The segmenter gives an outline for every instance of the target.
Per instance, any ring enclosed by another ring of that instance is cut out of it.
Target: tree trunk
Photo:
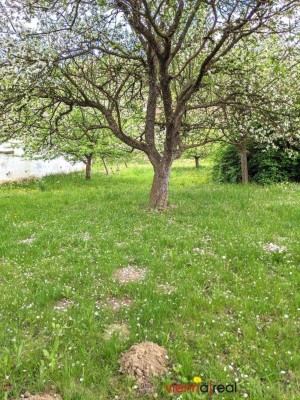
[[[162,165],[154,167],[154,176],[150,196],[150,207],[157,209],[163,209],[167,207],[168,203],[168,197],[170,177],[171,165],[168,166]]]
[[[200,167],[199,162],[200,156],[194,156],[195,160],[195,167],[198,168]]]
[[[128,168],[128,165],[125,159],[124,163],[126,168]]]
[[[106,175],[109,175],[109,171],[104,157],[101,157],[104,167],[105,167]]]
[[[86,168],[85,167],[86,176],[85,174],[86,180],[90,180],[91,178],[91,171],[92,159],[92,155],[86,157],[86,164],[85,162]]]
[[[14,150],[2,150],[1,149],[0,154],[14,154]]]
[[[117,159],[116,164],[118,173],[120,170],[119,162]]]
[[[242,184],[247,184],[248,182],[248,168],[247,155],[247,151],[246,142],[244,141],[241,146],[241,160],[242,178]]]

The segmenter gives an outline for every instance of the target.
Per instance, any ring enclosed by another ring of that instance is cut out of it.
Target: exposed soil
[[[176,291],[176,287],[172,285],[168,284],[159,284],[157,287],[160,292],[164,294],[170,294]]]
[[[287,250],[286,246],[283,246],[277,245],[273,243],[269,243],[263,247],[264,250],[269,253],[275,253],[273,252],[282,253],[287,251]]]
[[[204,255],[206,252],[204,248],[195,247],[197,248],[193,248],[193,251],[198,253],[202,255]]]
[[[22,396],[21,394],[21,399],[36,400],[62,400],[61,396],[57,394],[51,394],[47,393],[37,394],[34,395],[29,393],[30,392],[25,392]]]
[[[127,243],[125,242],[117,242],[116,241],[115,246],[119,247],[123,247],[127,245]]]
[[[206,248],[206,249],[202,247],[197,247],[193,248],[193,251],[201,255],[215,256],[215,253],[212,251]]]
[[[59,301],[55,304],[54,309],[58,311],[65,311],[72,305],[72,301],[67,299],[68,298],[63,298],[63,299]]]
[[[146,269],[139,269],[138,267],[129,265],[129,266],[116,270],[114,274],[114,279],[120,282],[121,283],[125,283],[139,281],[143,281],[146,275],[147,271]]]
[[[100,301],[96,303],[99,309],[101,307],[106,307],[110,308],[114,310],[119,310],[120,308],[124,308],[129,307],[133,304],[133,300],[125,296],[121,298],[118,298],[112,297],[104,301]]]
[[[109,325],[104,332],[104,338],[105,340],[109,340],[113,335],[117,335],[120,339],[125,340],[127,340],[129,336],[129,330],[126,324],[111,324],[113,325]]]
[[[138,389],[139,393],[151,393],[155,390],[151,381],[151,377],[160,377],[165,375],[168,371],[166,366],[167,356],[166,350],[162,347],[152,342],[145,342],[134,345],[120,357],[120,371],[128,375],[137,381]]]
[[[30,237],[32,238],[23,239],[25,240],[20,240],[20,242],[18,243],[25,244],[29,244],[35,241],[37,239],[34,237]]]

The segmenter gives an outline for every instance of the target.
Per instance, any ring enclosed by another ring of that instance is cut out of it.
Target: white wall
[[[0,183],[3,182],[13,181],[26,178],[39,178],[48,175],[58,173],[66,173],[83,170],[85,167],[84,163],[71,164],[62,157],[47,161],[39,160],[27,160],[22,157],[23,152],[21,148],[14,149],[14,154],[0,154]],[[12,147],[8,144],[0,145],[0,150],[12,150]]]

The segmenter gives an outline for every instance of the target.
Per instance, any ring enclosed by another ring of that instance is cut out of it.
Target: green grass
[[[67,400],[136,399],[135,383],[119,373],[118,359],[132,344],[147,340],[153,341],[168,349],[170,376],[156,382],[158,399],[169,399],[164,384],[189,381],[195,376],[201,376],[202,380],[220,383],[231,383],[237,380],[238,394],[218,395],[219,399],[243,399],[245,395],[254,400],[299,400],[299,358],[297,354],[297,270],[300,264],[299,243],[300,219],[300,185],[284,184],[267,187],[211,184],[204,167],[196,170],[191,162],[179,162],[173,168],[170,199],[177,207],[162,213],[147,210],[147,204],[152,172],[148,165],[133,166],[109,177],[97,173],[87,183],[81,174],[46,177],[40,181],[2,185],[0,189],[1,236],[0,249],[0,398],[17,399],[22,391],[41,392],[53,387]],[[115,270],[129,264],[149,270],[143,283],[116,284],[112,277]],[[132,307],[115,311],[105,308],[96,308],[96,302],[110,296],[121,297],[126,295],[135,301]],[[123,341],[116,335],[106,342],[103,333],[109,324],[126,322],[130,330],[130,339]],[[270,254],[262,249],[269,241],[286,247],[287,251],[281,254]],[[66,297],[74,303],[65,313],[54,309],[56,302]],[[177,290],[169,295],[158,292],[157,285],[166,283],[175,286]],[[3,392],[2,387],[9,382],[13,386],[11,392]],[[194,396],[183,394],[182,398],[207,398],[205,394]],[[29,244],[20,241],[35,238]]]

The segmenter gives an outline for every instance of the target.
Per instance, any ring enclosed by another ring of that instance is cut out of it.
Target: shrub
[[[236,183],[241,181],[241,172],[240,157],[237,148],[233,146],[227,145],[220,145],[215,149],[213,158],[214,164],[212,171],[212,176],[214,181],[219,182],[227,182]]]
[[[284,151],[283,147],[277,150],[271,149],[266,149],[264,145],[252,142],[248,144],[248,159],[249,181],[256,182],[260,184],[269,184],[278,182],[293,181],[300,182],[300,155],[298,154],[291,156]],[[213,179],[218,182],[241,182],[241,167],[239,151],[235,146],[229,145],[224,145],[217,148],[214,155]]]

